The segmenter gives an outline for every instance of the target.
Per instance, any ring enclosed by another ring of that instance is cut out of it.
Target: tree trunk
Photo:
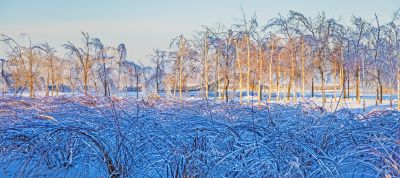
[[[276,72],[276,78],[277,82],[276,80],[277,84],[276,88],[277,92],[277,97],[276,95],[278,103],[280,99],[280,79],[281,81],[280,74],[280,57],[281,53],[279,51],[278,56],[278,66],[277,66],[278,68]]]
[[[296,97],[297,92],[296,85],[295,80],[296,82],[295,75],[295,65],[294,67],[295,63],[294,65],[295,61],[295,56],[293,55],[295,55],[293,50],[293,46],[291,43],[291,54],[292,52],[291,57],[292,57],[291,64],[291,82],[293,86],[293,92],[294,96],[293,97],[293,101],[296,101],[297,99],[297,95]]]
[[[347,98],[350,99],[350,77],[349,77],[347,79]],[[349,73],[348,75],[349,76]]]
[[[262,88],[261,84],[262,74],[263,69],[262,71],[263,64],[262,49],[260,45],[259,50],[259,72],[258,87],[258,102],[260,103],[262,99]]]
[[[7,80],[5,76],[4,69],[4,60],[2,60],[2,64],[0,65],[2,65],[1,70],[1,77],[4,79],[5,83],[2,89],[2,95],[4,96],[6,92],[6,90],[8,87],[8,82],[5,80]]]
[[[287,91],[287,101],[291,101],[290,100],[291,95],[290,97],[291,94],[291,83],[292,85],[291,81],[291,77],[289,75],[289,81]]]
[[[339,66],[339,87],[340,91],[343,91],[343,70],[342,65],[339,64],[338,68]]]
[[[379,95],[379,88],[377,85],[376,90],[376,105],[378,105]]]
[[[29,77],[29,97],[31,97],[31,98],[35,97],[35,95],[33,85],[33,74],[30,74]]]
[[[225,75],[225,83],[224,81],[225,85],[225,100],[227,103],[229,99],[228,96],[229,82],[230,82],[229,79],[228,71]]]
[[[219,70],[219,55],[217,51],[216,56],[216,80],[217,78],[216,82],[217,86],[216,87],[216,98],[218,98],[220,94],[220,85]]]
[[[398,104],[397,109],[400,110],[400,71],[399,69],[397,76],[397,106]]]
[[[346,96],[345,83],[345,75],[344,60],[344,56],[343,47],[340,48],[341,56],[341,62],[342,62],[340,66],[340,76],[341,90],[343,93],[343,99],[346,99],[347,94]]]
[[[291,88],[293,83],[294,77],[294,62],[293,49],[291,40],[289,40],[290,50],[291,66],[291,72],[289,77],[289,81],[287,93],[287,100],[290,101],[291,97]]]
[[[14,90],[14,95],[17,95],[20,83],[19,85],[19,74],[17,73],[15,73],[15,83],[14,88],[15,92]]]
[[[243,90],[242,83],[243,81],[242,70],[240,58],[240,54],[239,50],[240,51],[238,46],[238,42],[239,41],[235,40],[236,44],[236,50],[237,60],[239,75],[239,89],[240,95],[239,93],[240,97],[240,104],[242,104],[243,100],[242,101],[243,95]]]
[[[104,80],[103,84],[104,92],[104,96],[106,97],[110,95],[108,92],[108,77],[106,71],[106,66],[105,61],[106,60],[102,59],[103,65],[103,75],[102,73],[103,77],[103,81]]]
[[[384,103],[383,102],[383,86],[384,85],[380,84],[380,104]]]
[[[33,65],[31,59],[29,59],[29,81],[30,97],[32,97],[33,99],[34,95],[34,82]]]
[[[139,81],[139,76],[136,76],[136,97],[138,100],[139,96],[139,87],[138,89]],[[180,94],[181,94],[181,93],[180,92]]]
[[[120,56],[118,64],[118,85],[117,83],[118,90],[121,90],[122,86],[121,85],[121,79],[122,65],[122,60]],[[158,83],[157,84],[158,86]]]
[[[48,66],[46,86],[46,96],[49,96],[49,90],[50,80],[53,85],[54,82],[54,77],[53,62],[53,56],[50,56],[48,59],[50,63],[50,66]],[[51,96],[55,96],[52,94],[54,93],[53,90],[53,86],[51,88],[52,92],[51,90]]]
[[[321,67],[320,69],[321,85],[322,101],[322,105],[324,108],[326,100],[325,95],[325,87],[324,89],[325,85],[324,87],[325,82],[324,77],[324,72]]]
[[[108,86],[107,81],[105,81],[103,85],[104,91],[104,95],[106,98],[109,94],[108,93],[108,89],[107,84]]]
[[[268,94],[268,101],[272,100],[271,99],[271,94],[272,90],[271,92],[272,84],[272,68],[273,56],[274,48],[274,44],[272,44],[271,47],[270,58],[269,73],[269,79]],[[277,78],[277,87],[279,83],[278,79],[279,81],[278,75]]]
[[[283,74],[283,98],[285,103],[286,99],[285,92],[286,88],[286,81],[285,83],[286,79],[286,72],[284,69]]]
[[[45,96],[48,97],[49,95],[49,82],[50,84],[49,79],[50,81],[49,76],[49,72],[47,72],[46,84],[45,89],[45,94],[46,92]]]
[[[311,91],[312,99],[314,96],[314,78],[312,77]]]
[[[246,35],[247,51],[247,99],[249,103],[250,101],[250,45],[249,34]]]
[[[56,96],[59,96],[59,90],[60,92],[59,87],[59,79],[57,79],[56,82]]]
[[[160,65],[157,61],[156,74],[156,89],[157,95],[161,94],[159,92],[159,82],[160,84],[159,77],[159,65]]]
[[[52,80],[51,87],[51,96],[54,96],[54,90],[55,80]]]
[[[337,81],[337,73],[336,75],[337,69],[337,65],[336,61],[337,63],[336,59],[334,59],[333,74],[333,84],[334,88],[333,86],[334,93],[333,98],[335,102],[336,100],[337,95],[336,93],[337,87],[336,89]]]
[[[393,92],[392,88],[394,88],[392,81],[390,81],[390,87],[391,87],[389,91],[390,97],[390,108],[393,108],[393,104],[392,99]]]
[[[177,83],[175,78],[175,81],[173,83],[173,96],[176,97],[177,84],[175,83]]]
[[[52,89],[51,94],[51,96],[54,96],[54,90],[53,92],[54,88],[55,79],[54,74],[53,59],[53,55],[50,60],[50,64],[51,76],[51,84],[52,82],[51,91]],[[48,89],[48,86],[47,87]]]
[[[87,95],[88,93],[88,88],[87,84],[88,76],[88,68],[87,70],[85,66],[84,68],[83,76],[84,84],[84,94]]]
[[[84,92],[86,96],[88,93],[88,77],[90,68],[89,67],[89,50],[88,48],[86,59],[85,57],[85,62],[83,67],[84,69],[83,76],[84,74],[83,78],[84,76]]]
[[[357,102],[360,102],[361,101],[360,94],[360,67],[361,66],[357,65],[356,70],[356,77],[355,75],[356,79],[356,98]]]
[[[346,83],[346,79],[345,75],[346,77],[346,72],[344,68],[343,67],[342,65],[342,91],[344,91],[343,94],[343,98],[346,99],[347,97],[346,88],[346,84],[345,81]]]
[[[304,39],[302,39],[301,52],[301,63],[302,77],[301,75],[302,79],[302,97],[304,100],[305,94],[305,66],[304,51]]]
[[[381,71],[378,69],[377,73],[378,71],[378,83],[380,91],[379,94],[379,103],[382,104],[383,102],[383,86],[381,78]]]
[[[181,38],[180,42],[179,57],[179,98],[181,101],[182,97],[182,69],[183,53],[182,55],[183,51],[182,52],[183,48],[183,42]]]
[[[208,46],[207,37],[205,37],[204,40],[204,49],[205,47],[204,52],[204,70],[205,86],[205,99],[208,99],[208,61],[207,57],[208,51]]]

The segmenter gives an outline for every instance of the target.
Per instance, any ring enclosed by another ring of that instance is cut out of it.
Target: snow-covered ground
[[[23,97],[0,97],[0,177],[158,177],[307,177],[369,177],[400,176],[400,111],[385,109],[361,113],[343,106],[334,111],[318,106],[318,101],[314,102],[310,99],[287,103],[263,103],[259,105],[255,102],[241,105],[234,101],[226,103],[212,100],[201,100],[197,98],[181,101],[170,99],[135,99],[131,97],[113,97],[109,98],[86,96],[75,97],[65,96],[32,99]],[[346,101],[343,105],[356,106],[353,101]]]
[[[376,97],[374,91],[369,91],[362,94],[360,102],[357,102],[352,92],[349,99],[341,99],[339,102],[340,91],[328,91],[326,93],[326,102],[324,107],[327,112],[333,112],[336,110],[345,108],[350,110],[354,113],[363,113],[380,110],[392,110],[397,108],[397,95],[395,94],[390,95],[388,94],[383,95],[383,103],[376,102]],[[293,102],[293,92],[291,95],[291,101],[284,100],[286,97],[284,92],[280,91],[280,96],[278,101],[276,91],[271,91],[271,99],[267,101],[268,93],[264,91],[261,104],[264,105],[268,102],[273,103],[285,104],[289,103],[312,102],[319,106],[322,106],[322,97],[319,91],[315,92],[314,97],[311,97],[311,92],[306,92],[304,99],[299,91],[297,94],[297,100]],[[183,92],[183,100],[204,100],[204,91]],[[259,104],[258,101],[257,92],[251,92],[249,96],[246,96],[247,92],[243,90],[243,104],[248,105],[255,104]],[[112,91],[113,96],[124,98],[136,98],[136,92],[116,91]],[[85,95],[78,92],[77,93],[65,92],[59,92],[59,96],[68,97],[81,97]],[[221,96],[217,97],[213,91],[209,91],[209,99],[218,102],[223,102],[224,100]],[[229,101],[239,102],[239,92],[234,93],[230,90],[229,95]],[[172,92],[168,94],[164,93],[160,93],[160,96],[164,98],[175,100],[179,99],[177,92],[176,96],[172,96]],[[154,94],[150,92],[139,92],[139,98],[146,98]],[[45,97],[45,91],[36,91],[34,96],[41,98]],[[25,92],[17,94],[18,97],[29,97],[29,92]],[[96,93],[92,92],[92,96],[102,96],[101,92]],[[4,96],[10,97],[15,96],[13,92],[7,94]]]

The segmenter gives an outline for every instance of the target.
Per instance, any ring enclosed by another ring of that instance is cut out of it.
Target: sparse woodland
[[[399,52],[400,13],[395,11],[391,22],[381,22],[376,14],[372,19],[367,20],[354,16],[348,26],[322,13],[315,17],[307,17],[298,12],[291,11],[287,14],[268,19],[259,20],[254,16],[248,17],[244,15],[237,24],[209,27],[205,26],[192,38],[180,35],[171,41],[170,48],[166,51],[155,49],[151,60],[153,67],[145,66],[139,62],[127,61],[127,51],[123,43],[115,47],[106,46],[99,38],[93,37],[88,33],[82,32],[80,44],[66,43],[60,47],[68,51],[64,57],[56,56],[58,46],[54,47],[45,42],[41,43],[32,42],[28,34],[24,34],[20,43],[12,37],[2,34],[1,41],[8,51],[7,59],[2,59],[1,86],[3,93],[12,92],[16,95],[29,90],[29,96],[34,98],[37,91],[44,91],[46,96],[58,96],[60,91],[75,92],[108,96],[125,91],[136,91],[139,98],[139,90],[147,95],[163,93],[165,97],[174,96],[180,99],[186,96],[188,91],[198,91],[199,97],[207,98],[211,95],[225,101],[237,96],[240,102],[247,101],[252,94],[256,95],[258,100],[272,100],[271,94],[275,92],[276,100],[295,100],[311,92],[311,96],[318,92],[325,99],[327,90],[334,90],[333,98],[348,98],[351,94],[360,102],[365,91],[375,91],[377,103],[381,103],[384,94],[399,95]]]

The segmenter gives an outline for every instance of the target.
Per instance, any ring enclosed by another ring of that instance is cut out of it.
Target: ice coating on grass
[[[285,104],[271,103],[241,105],[236,102],[226,103],[200,100],[178,101],[165,99],[141,100],[130,98],[109,98],[88,96],[32,99],[24,98],[0,98],[0,156],[1,176],[44,177],[167,177],[301,177],[364,177],[400,176],[400,116],[397,110],[386,110],[355,114],[349,109],[340,109],[331,113],[311,102],[289,103]]]

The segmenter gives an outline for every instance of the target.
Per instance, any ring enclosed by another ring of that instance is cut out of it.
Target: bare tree
[[[291,91],[293,87],[294,95],[294,100],[296,100],[295,71],[295,46],[294,48],[295,42],[295,36],[298,32],[299,31],[297,25],[291,16],[287,17],[287,18],[281,15],[279,15],[279,17],[271,19],[269,23],[264,27],[264,31],[274,27],[278,27],[277,31],[281,34],[283,35],[287,42],[288,49],[290,53],[289,57],[291,62],[290,65],[290,78],[287,91],[287,99],[290,100],[291,96]]]
[[[134,63],[133,64],[133,71],[136,83],[136,98],[139,98],[139,84],[141,80],[145,80],[145,67],[140,62],[139,60],[139,65]]]
[[[242,22],[241,20],[240,24],[235,24],[234,27],[239,30],[240,30],[244,37],[246,45],[247,65],[247,71],[246,75],[247,79],[247,96],[248,101],[250,101],[250,97],[251,86],[250,81],[251,83],[251,69],[252,71],[251,64],[251,57],[250,53],[251,43],[251,35],[258,26],[258,24],[257,19],[255,14],[249,19],[248,20],[242,8]]]
[[[40,50],[44,51],[45,55],[47,69],[46,84],[46,96],[49,96],[49,86],[51,86],[51,92],[51,96],[54,96],[54,91],[56,83],[56,76],[55,72],[56,66],[56,59],[55,52],[56,52],[55,48],[51,47],[46,41],[45,43],[39,44],[38,47]],[[57,68],[60,69],[62,68]],[[51,81],[51,85],[50,84]]]
[[[127,56],[127,51],[125,46],[122,42],[121,45],[120,43],[116,49],[117,53],[116,57],[118,62],[118,70],[117,87],[120,91],[122,87],[121,81],[122,67],[123,60],[124,61],[125,61]]]
[[[190,52],[189,50],[190,46],[189,43],[190,41],[186,39],[183,35],[180,35],[172,40],[170,47],[172,47],[174,46],[178,48],[178,51],[174,54],[176,55],[176,59],[175,63],[177,67],[178,79],[179,95],[179,99],[182,99],[182,93],[184,85],[184,78],[185,72],[184,67],[185,69],[185,64],[187,57],[189,57]]]
[[[0,41],[4,42],[9,49],[8,54],[10,58],[12,63],[17,67],[14,74],[15,82],[15,95],[18,91],[20,86],[28,86],[30,93],[29,97],[35,97],[35,82],[37,78],[38,74],[38,70],[40,62],[38,60],[38,55],[37,46],[33,45],[30,36],[24,33],[21,35],[28,39],[28,46],[22,46],[18,43],[12,38],[4,34],[1,34],[2,39]]]
[[[204,97],[206,99],[208,99],[209,95],[209,72],[210,68],[209,59],[209,50],[211,45],[210,42],[213,39],[210,39],[213,32],[209,28],[205,27],[204,26],[205,30],[200,32],[199,34],[200,38],[199,42],[195,44],[195,45],[199,50],[202,55],[202,59],[203,58],[201,63],[203,68],[203,73],[202,77],[204,82],[204,92],[205,90]]]
[[[384,27],[379,21],[379,17],[375,14],[374,19],[374,23],[370,23],[366,24],[370,38],[369,39],[370,48],[372,53],[372,61],[371,61],[374,67],[373,71],[375,73],[371,73],[375,79],[376,87],[376,104],[381,103],[382,103],[383,95],[382,71],[384,67],[383,63],[384,53],[384,49],[380,49],[383,45],[383,39],[382,34]]]
[[[394,68],[398,71],[394,71],[396,72],[397,90],[397,101],[398,107],[396,108],[400,110],[400,61],[399,54],[400,46],[400,42],[399,38],[400,30],[398,23],[400,19],[400,9],[398,9],[398,10],[394,12],[392,21],[388,23],[388,28],[387,35],[389,39],[389,47],[392,57],[392,63],[389,65],[394,66]]]
[[[94,55],[94,60],[97,61],[98,69],[97,68],[98,74],[98,75],[103,86],[104,97],[105,96],[110,96],[111,94],[111,77],[110,79],[111,71],[111,65],[107,66],[107,63],[111,63],[111,60],[115,57],[113,56],[108,54],[108,51],[111,51],[111,49],[104,46],[100,39],[96,38],[95,38],[93,39],[92,40],[92,45],[94,46],[96,53],[95,57]]]
[[[93,52],[92,45],[92,40],[89,34],[85,32],[81,32],[82,36],[83,48],[78,47],[73,44],[74,43],[68,42],[69,43],[63,45],[64,47],[68,52],[68,54],[77,59],[80,63],[83,70],[82,69],[82,74],[83,84],[84,94],[87,95],[88,93],[88,83],[90,72],[92,68],[94,58],[93,57],[92,50]]]
[[[311,45],[313,52],[316,56],[314,63],[316,67],[319,72],[321,80],[321,84],[322,102],[324,107],[326,101],[325,94],[325,72],[327,65],[327,55],[325,55],[329,47],[329,42],[332,31],[332,25],[335,20],[326,18],[324,13],[319,14],[315,19],[305,17],[304,15],[298,12],[290,11],[290,18],[301,23],[303,28],[308,34],[312,38]]]
[[[1,59],[0,57],[1,67],[1,78],[2,88],[1,86],[2,92],[3,97],[4,95],[8,90],[8,89],[11,85],[11,82],[7,73],[6,72],[5,67],[6,61],[7,63],[6,59]]]
[[[165,73],[166,64],[168,63],[168,58],[167,60],[168,55],[167,51],[164,51],[157,49],[153,51],[155,52],[154,53],[152,57],[152,62],[153,62],[155,66],[155,70],[153,75],[151,76],[150,80],[155,80],[156,87],[156,91],[159,96],[160,92],[160,86],[162,83]]]

